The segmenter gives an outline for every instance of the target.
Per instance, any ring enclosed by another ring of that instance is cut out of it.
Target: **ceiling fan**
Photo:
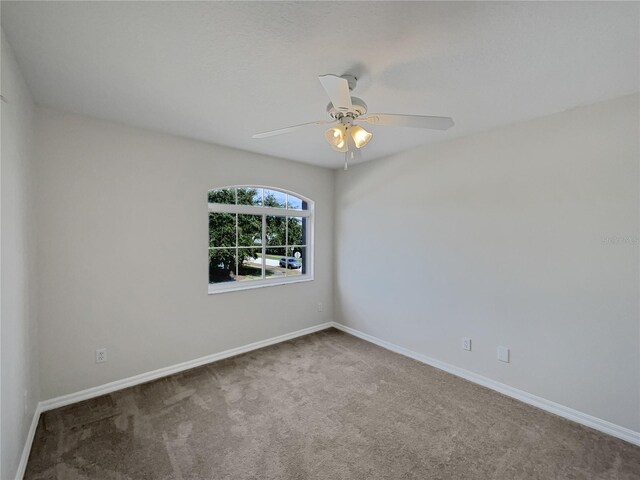
[[[348,160],[359,154],[359,150],[369,142],[373,135],[357,124],[363,122],[375,125],[381,125],[420,128],[439,130],[447,130],[455,124],[451,117],[374,113],[368,115],[366,103],[359,98],[351,96],[351,91],[355,89],[357,82],[357,77],[348,74],[340,76],[329,74],[318,77],[330,100],[326,110],[332,120],[310,122],[255,134],[251,138],[264,138],[289,133],[298,129],[313,125],[334,125],[325,131],[325,137],[330,146],[336,151],[345,153],[345,171],[348,167]]]

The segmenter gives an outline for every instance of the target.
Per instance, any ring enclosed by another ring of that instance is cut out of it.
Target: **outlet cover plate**
[[[511,362],[510,361],[510,349],[507,347],[502,346],[498,346],[497,351],[497,356],[498,360],[507,363]]]
[[[97,349],[95,352],[95,363],[103,363],[107,361],[107,353],[106,348],[100,348],[102,349]]]
[[[471,351],[472,349],[472,342],[471,338],[462,337],[462,349],[467,351]]]

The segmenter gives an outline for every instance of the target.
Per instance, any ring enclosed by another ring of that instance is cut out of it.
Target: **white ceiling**
[[[326,96],[316,77],[320,74],[355,73],[360,79],[354,94],[368,102],[370,112],[446,115],[455,118],[456,126],[446,133],[404,128],[371,126],[375,138],[363,150],[363,160],[378,158],[422,144],[460,136],[638,91],[640,63],[640,3],[630,3],[370,2],[312,3],[278,2],[1,2],[2,24],[37,104],[243,149],[329,167],[340,167],[343,159],[324,142],[321,125],[280,137],[252,139],[252,133],[325,118]]]

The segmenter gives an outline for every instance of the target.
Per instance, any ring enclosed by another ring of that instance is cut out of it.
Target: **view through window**
[[[209,225],[209,293],[227,290],[311,279],[311,250],[312,202],[296,194],[269,187],[238,186],[209,190],[208,195]]]

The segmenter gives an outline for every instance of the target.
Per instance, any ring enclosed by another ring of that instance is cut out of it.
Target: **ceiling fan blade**
[[[381,114],[375,113],[373,114],[368,114],[362,117],[357,118],[358,121],[365,121],[374,125],[400,126],[405,127],[422,128],[440,130],[446,130],[450,128],[455,124],[451,117],[428,116],[416,115],[390,114]]]
[[[263,132],[252,135],[252,138],[257,138],[255,139],[264,138],[289,133],[296,130],[307,126],[316,125],[321,125],[335,123],[334,121],[314,121],[316,122],[311,122],[282,128],[275,130]]]
[[[329,74],[319,76],[318,78],[330,99],[331,102],[336,109],[342,111],[349,111],[352,107],[351,96],[348,82],[346,79],[333,75]]]

